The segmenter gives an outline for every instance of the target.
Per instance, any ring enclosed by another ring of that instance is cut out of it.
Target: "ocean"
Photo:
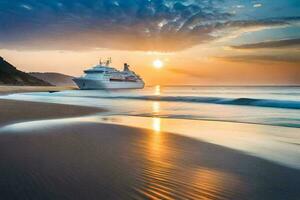
[[[266,125],[292,127],[300,128],[300,87],[217,87],[190,86],[155,86],[147,87],[142,90],[115,90],[111,91],[79,90],[72,90],[52,93],[46,92],[19,94],[10,95],[8,98],[13,99],[19,99],[32,101],[57,103],[105,108],[110,111],[106,115],[116,115],[165,118],[174,119],[208,120],[215,121],[223,121],[241,123],[263,124]]]

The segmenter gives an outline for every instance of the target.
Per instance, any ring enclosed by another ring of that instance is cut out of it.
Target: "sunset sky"
[[[0,0],[0,55],[20,69],[29,72],[58,72],[76,76],[80,76],[83,70],[98,63],[99,58],[113,57],[113,66],[121,69],[124,62],[129,63],[134,71],[140,74],[148,85],[155,84],[200,84],[204,85],[261,84],[300,84],[300,0],[144,0]],[[161,69],[154,68],[152,62],[158,59],[165,63]]]

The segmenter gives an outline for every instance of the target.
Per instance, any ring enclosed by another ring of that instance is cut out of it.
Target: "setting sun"
[[[158,60],[153,61],[153,66],[158,69],[162,68],[164,64],[163,63],[161,60],[157,59]]]

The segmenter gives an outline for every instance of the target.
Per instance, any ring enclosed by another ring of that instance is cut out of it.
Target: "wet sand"
[[[0,95],[3,95],[15,93],[35,92],[42,92],[55,91],[72,90],[77,88],[71,86],[70,87],[54,86],[16,86],[0,85]]]
[[[82,121],[76,123],[38,128],[21,132],[7,131],[2,131],[0,135],[0,199],[141,199],[228,199],[232,200],[249,199],[268,199],[277,200],[300,199],[300,171],[286,167],[224,147],[203,142],[175,134],[110,124],[102,124]],[[70,106],[68,115],[64,105],[58,108],[56,104],[33,103],[1,100],[0,126],[17,121],[60,117],[64,115],[69,116],[76,113],[82,115],[91,113],[90,108]],[[10,106],[18,111],[3,110],[1,110]],[[80,113],[77,109],[82,109]]]
[[[0,127],[9,124],[18,122],[35,120],[48,119],[62,118],[69,117],[73,117],[87,115],[105,111],[104,109],[88,107],[78,106],[64,105],[60,104],[40,103],[21,101],[8,100],[0,99]]]

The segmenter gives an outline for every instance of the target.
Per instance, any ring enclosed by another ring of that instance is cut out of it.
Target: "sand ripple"
[[[34,130],[19,134],[9,133],[0,135],[0,199],[152,199],[225,199],[231,200],[238,199],[299,199],[300,193],[297,189],[300,182],[300,171],[284,167],[222,147],[171,134],[154,131],[128,128],[119,126],[88,123],[79,123],[56,128]]]

